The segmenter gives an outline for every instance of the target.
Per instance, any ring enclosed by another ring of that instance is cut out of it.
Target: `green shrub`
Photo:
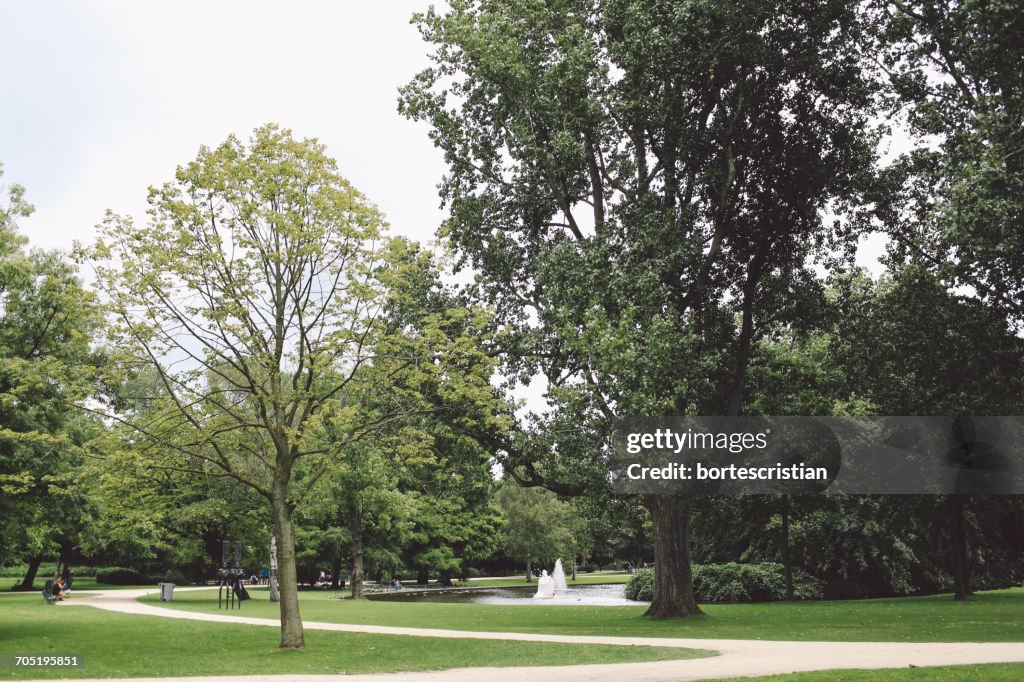
[[[149,576],[144,582],[147,584],[166,582],[173,583],[176,585],[186,585],[191,582],[187,576],[181,571],[173,568],[164,571],[160,573]]]
[[[693,579],[695,595],[698,602],[754,602],[783,600],[785,596],[785,584],[782,565],[775,563],[748,564],[726,563],[726,564],[693,565]],[[639,569],[627,583],[625,595],[629,600],[651,601],[654,589],[654,569]],[[799,569],[793,569],[794,598],[800,600],[821,598],[823,594],[821,582]]]
[[[140,573],[135,569],[120,567],[105,567],[96,570],[96,584],[125,585],[142,585],[148,583]]]
[[[654,568],[643,568],[637,570],[631,577],[626,586],[625,591],[625,598],[638,601],[651,601],[653,597],[654,585]]]

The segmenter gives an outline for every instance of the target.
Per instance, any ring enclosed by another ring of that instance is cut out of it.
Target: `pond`
[[[469,603],[499,605],[563,605],[636,606],[644,603],[628,600],[624,596],[625,584],[606,584],[604,585],[570,585],[567,590],[556,593],[555,597],[546,599],[536,599],[532,598],[536,591],[536,585],[519,587],[442,590],[409,590],[369,595],[372,600],[426,603]]]

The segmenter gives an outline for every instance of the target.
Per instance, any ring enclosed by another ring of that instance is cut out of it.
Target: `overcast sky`
[[[172,179],[175,168],[194,159],[200,145],[216,146],[232,133],[245,138],[254,128],[271,121],[293,130],[297,137],[317,137],[338,162],[341,173],[383,210],[395,232],[423,241],[431,240],[442,218],[436,188],[444,169],[442,157],[429,140],[425,124],[409,122],[397,114],[397,89],[427,65],[427,47],[410,21],[412,13],[427,9],[429,0],[293,0],[289,3],[245,0],[150,2],[126,0],[0,0],[0,62],[5,68],[0,100],[0,157],[5,173],[0,184],[21,183],[37,212],[19,224],[33,246],[69,248],[75,240],[88,243],[107,209],[144,220],[147,188]],[[877,256],[883,245],[878,238],[861,249],[858,260],[878,274]],[[540,407],[541,384],[521,391],[530,407]]]
[[[0,0],[0,62],[5,66],[0,101],[0,160],[4,165],[2,184],[21,183],[37,211],[20,225],[35,247],[69,247],[73,240],[89,241],[107,208],[143,219],[147,186],[170,180],[177,165],[193,160],[200,145],[216,146],[232,133],[245,137],[261,123],[276,122],[293,130],[298,137],[319,137],[346,177],[384,211],[396,232],[422,240],[431,239],[441,219],[436,188],[444,169],[440,153],[432,147],[425,125],[408,121],[397,114],[397,89],[426,65],[427,47],[408,20],[430,2],[411,0],[314,2],[180,1],[176,2]]]

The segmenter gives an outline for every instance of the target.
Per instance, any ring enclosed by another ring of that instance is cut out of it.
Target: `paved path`
[[[304,621],[305,629],[447,638],[503,640],[696,648],[715,650],[719,655],[711,658],[643,663],[511,668],[474,668],[414,673],[394,673],[370,675],[314,675],[206,677],[203,682],[282,682],[289,679],[298,682],[379,682],[383,680],[406,682],[472,681],[485,679],[489,682],[516,682],[524,680],[543,682],[575,682],[605,680],[657,681],[739,677],[829,669],[852,668],[869,669],[1008,662],[1024,662],[1024,643],[907,643],[777,641],[675,638],[589,636],[488,632],[329,623]],[[117,612],[173,618],[279,627],[279,620],[175,610],[137,602],[138,597],[158,592],[151,589],[102,591],[90,596],[61,603],[61,607],[85,605]],[[184,682],[190,678],[155,678],[155,682]],[[210,588],[175,588],[179,591]]]

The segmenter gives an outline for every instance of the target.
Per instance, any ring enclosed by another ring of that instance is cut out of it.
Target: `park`
[[[293,10],[238,2],[170,7],[105,1],[93,5],[12,3],[0,10],[0,53],[18,64],[0,126],[0,668],[5,679],[432,680],[1014,680],[1024,678],[1024,12],[1013,3],[871,0],[861,3],[628,0],[394,2],[370,7],[310,1]]]

